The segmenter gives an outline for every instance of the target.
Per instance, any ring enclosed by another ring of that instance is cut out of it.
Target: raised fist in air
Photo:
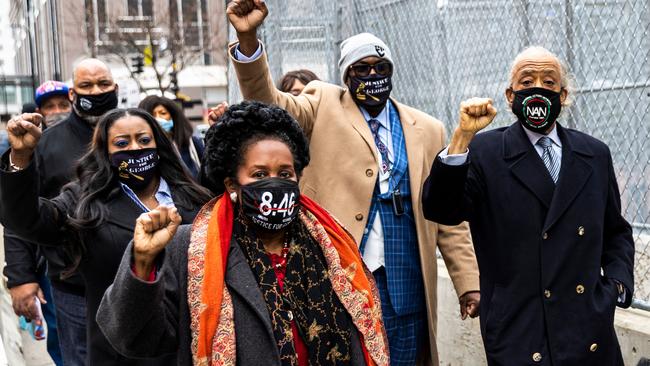
[[[492,105],[492,100],[489,98],[471,98],[461,103],[460,110],[460,120],[459,127],[463,132],[474,133],[474,134],[481,130],[490,124],[498,112],[496,110]]]
[[[261,25],[268,14],[268,9],[264,0],[234,0],[228,4],[226,12],[229,21],[233,26],[238,34],[255,33],[258,27]]]

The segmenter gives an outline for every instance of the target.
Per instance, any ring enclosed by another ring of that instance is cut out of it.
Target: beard
[[[73,105],[73,109],[74,113],[93,127],[97,125],[102,116],[96,116],[85,113],[77,108],[76,104],[74,102]]]

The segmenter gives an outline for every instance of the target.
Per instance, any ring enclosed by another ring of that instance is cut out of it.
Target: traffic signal
[[[131,59],[132,61],[132,69],[134,74],[139,74],[143,73],[144,63],[143,57],[141,56],[136,56]]]
[[[171,90],[174,95],[178,95],[180,89],[178,85],[177,74],[178,73],[174,70],[173,70],[169,73],[170,79],[170,88]]]

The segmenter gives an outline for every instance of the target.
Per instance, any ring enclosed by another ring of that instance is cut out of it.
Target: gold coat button
[[[533,352],[532,358],[534,362],[540,362],[542,360],[542,356],[539,352],[535,352],[534,354]]]
[[[546,298],[550,298],[551,296],[551,291],[549,290],[545,290],[544,293],[544,297]]]
[[[583,226],[579,226],[578,229],[578,234],[579,236],[583,236],[585,233],[585,228]]]
[[[598,346],[596,343],[593,343],[590,347],[589,349],[591,352],[595,352],[597,350]]]
[[[374,173],[372,169],[367,169],[366,171],[366,175],[367,177],[371,177],[375,174]]]
[[[359,213],[355,216],[355,218],[358,222],[359,221],[363,220],[364,217],[363,214]]]
[[[585,290],[584,286],[580,284],[576,286],[576,293],[579,294],[583,294]]]
[[[544,240],[548,239],[549,235],[548,237],[548,233],[544,232],[546,233],[543,233],[543,236],[542,236]]]

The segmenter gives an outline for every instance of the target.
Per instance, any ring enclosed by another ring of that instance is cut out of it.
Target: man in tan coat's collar
[[[360,245],[364,261],[376,279],[382,301],[382,310],[393,365],[438,364],[435,336],[436,332],[437,272],[436,248],[440,249],[459,297],[462,318],[477,316],[480,299],[478,269],[467,225],[445,226],[424,219],[420,200],[423,182],[436,155],[447,143],[442,123],[423,112],[399,103],[390,97],[394,66],[390,48],[377,37],[364,32],[342,42],[339,64],[343,87],[319,81],[310,82],[299,96],[280,92],[274,86],[263,47],[257,38],[257,28],[262,24],[269,11],[262,0],[234,0],[228,6],[227,15],[237,34],[239,42],[232,44],[229,50],[244,98],[279,105],[295,117],[310,140],[311,161],[301,177],[301,192],[315,200],[341,221]]]

